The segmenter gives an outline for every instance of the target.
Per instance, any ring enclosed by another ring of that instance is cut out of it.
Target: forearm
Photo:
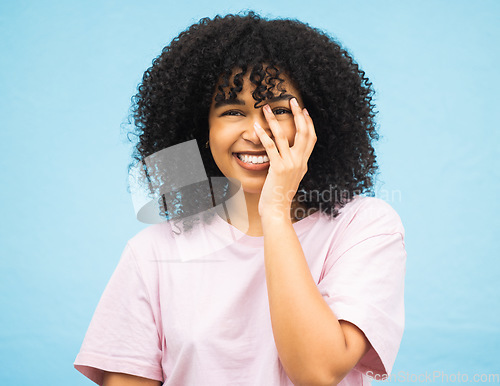
[[[104,372],[103,386],[160,386],[162,382],[154,380],[132,375],[128,374],[112,372]]]
[[[341,327],[336,317],[324,300],[316,286],[308,266],[300,243],[290,220],[282,218],[263,219],[265,266],[270,310],[273,332],[280,359],[289,377],[298,384],[309,382],[313,384],[326,384],[333,383],[336,376],[333,363],[341,364],[346,350],[346,341]]]

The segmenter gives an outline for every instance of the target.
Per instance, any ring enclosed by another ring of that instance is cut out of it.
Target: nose
[[[267,121],[261,108],[260,108],[256,114],[247,121],[247,126],[242,134],[242,138],[255,144],[256,145],[260,145],[261,143],[260,139],[254,129],[254,123],[257,122],[265,131],[270,138],[274,139],[272,132]]]

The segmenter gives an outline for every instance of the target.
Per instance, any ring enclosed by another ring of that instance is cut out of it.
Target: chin
[[[253,190],[243,189],[243,190],[245,194],[260,195],[261,191],[261,189]]]
[[[243,184],[242,187],[243,191],[248,194],[260,194],[262,190],[263,186],[262,184],[257,185],[255,184]]]

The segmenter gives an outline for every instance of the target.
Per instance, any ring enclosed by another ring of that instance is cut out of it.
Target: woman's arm
[[[103,382],[103,386],[160,386],[162,383],[159,381],[127,374],[121,373],[109,372],[105,372]]]
[[[281,362],[290,379],[297,385],[334,385],[341,381],[370,348],[370,343],[360,329],[351,323],[339,321],[321,295],[311,274],[300,243],[292,224],[290,217],[291,204],[300,182],[307,171],[307,162],[317,140],[312,120],[306,110],[301,108],[295,99],[290,99],[290,107],[294,116],[296,132],[293,146],[289,147],[288,140],[271,110],[265,105],[263,111],[275,138],[274,142],[259,125],[255,124],[255,129],[270,159],[270,167],[259,200],[259,209],[264,237],[265,268],[271,318],[274,337]]]
[[[322,297],[312,277],[300,243],[290,220],[279,218],[263,217],[265,267],[271,318],[274,337],[282,365],[290,378],[296,385],[337,385],[370,348],[370,343],[360,329],[347,321],[339,321]]]

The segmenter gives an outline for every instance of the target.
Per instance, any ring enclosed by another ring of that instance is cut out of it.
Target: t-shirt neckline
[[[264,243],[264,236],[251,236],[246,234],[234,226],[225,221],[225,220],[216,213],[215,215],[216,227],[215,231],[221,234],[225,237],[230,238],[235,242],[241,243],[253,247],[263,247]],[[311,223],[317,221],[321,213],[319,210],[294,223],[292,225],[295,230],[297,235],[301,234],[309,228]]]

